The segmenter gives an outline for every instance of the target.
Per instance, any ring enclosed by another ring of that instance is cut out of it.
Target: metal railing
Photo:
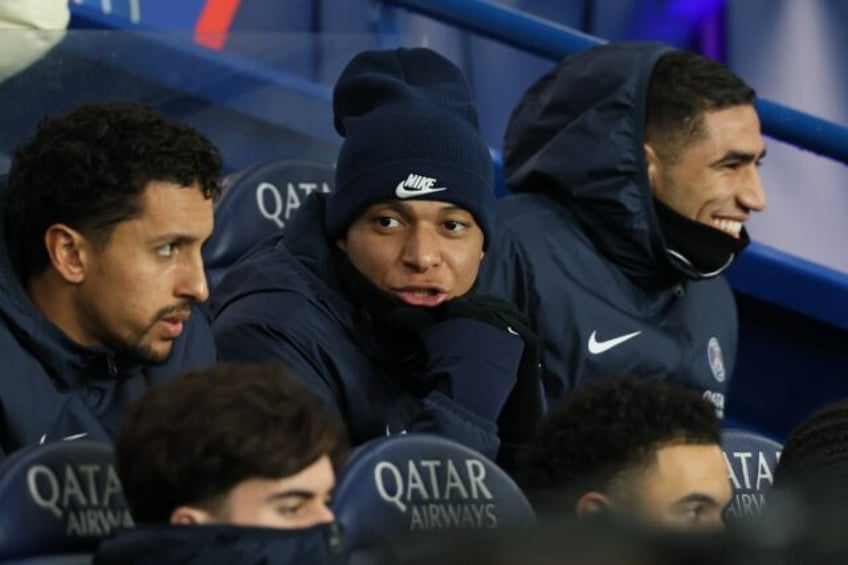
[[[478,0],[382,0],[386,4],[393,4],[512,46],[532,54],[558,61],[566,55],[606,42],[598,38],[520,11]],[[757,108],[765,134],[795,146],[821,155],[848,164],[848,128],[763,98],[757,98]]]

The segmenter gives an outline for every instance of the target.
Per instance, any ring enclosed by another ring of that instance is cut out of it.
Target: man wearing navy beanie
[[[479,132],[475,107],[462,71],[439,53],[423,48],[365,51],[351,59],[336,83],[333,95],[334,127],[345,138],[336,163],[336,186],[332,194],[312,194],[286,228],[286,234],[258,246],[226,275],[212,296],[213,328],[224,361],[282,361],[338,409],[347,424],[353,445],[387,434],[423,431],[449,436],[512,468],[516,451],[529,438],[544,409],[538,358],[538,342],[519,313],[507,302],[475,294],[474,287],[485,247],[491,236],[495,202],[492,160]]]
[[[333,99],[335,129],[346,138],[337,160],[335,193],[328,200],[326,220],[328,236],[334,239],[344,235],[345,230],[368,205],[378,201],[423,199],[450,202],[472,213],[484,236],[490,234],[495,211],[493,168],[491,156],[479,133],[476,112],[460,69],[446,59],[427,49],[419,48],[386,52],[372,51],[361,54],[350,62],[337,82]]]

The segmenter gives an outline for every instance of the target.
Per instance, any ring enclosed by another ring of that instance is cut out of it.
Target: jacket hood
[[[0,232],[3,236],[0,242],[0,314],[10,328],[22,341],[27,343],[32,351],[51,374],[58,376],[68,384],[73,386],[82,369],[103,362],[105,371],[109,352],[104,349],[88,348],[75,343],[66,336],[37,309],[30,299],[17,275],[12,257],[12,250],[8,247],[9,238],[6,233],[6,177],[0,177]]]
[[[331,524],[306,529],[286,530],[266,528],[231,526],[175,526],[171,525],[141,526],[126,530],[101,544],[93,562],[98,565],[131,565],[212,564],[275,565],[309,563],[334,563],[342,548],[336,524]]]
[[[637,42],[608,44],[569,56],[529,88],[512,113],[504,139],[504,165],[507,184],[513,192],[543,191],[554,194],[572,212],[601,252],[619,265],[631,279],[644,284],[656,283],[671,267],[653,204],[644,152],[646,101],[652,71],[659,58],[674,48],[661,43]]]
[[[10,239],[7,234],[6,213],[7,207],[6,176],[0,176],[0,237],[0,290],[0,313],[16,327],[28,334],[34,334],[39,324],[35,309],[24,289],[16,273],[9,243]]]
[[[325,312],[343,326],[349,327],[353,324],[350,304],[343,296],[333,256],[333,243],[327,240],[323,226],[327,198],[327,194],[313,193],[307,198],[286,227],[284,232],[271,237],[256,246],[229,269],[211,296],[209,306],[214,319],[230,304],[245,295],[282,290],[298,293],[311,301],[317,301]]]

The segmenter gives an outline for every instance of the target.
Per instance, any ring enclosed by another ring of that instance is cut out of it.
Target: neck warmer
[[[690,277],[696,279],[702,279],[714,277],[726,270],[750,242],[747,232],[743,226],[738,239],[718,229],[682,216],[657,199],[653,199],[658,219],[666,244],[666,251],[671,262]]]
[[[358,332],[357,340],[375,364],[386,372],[398,384],[409,390],[423,392],[432,387],[421,375],[426,363],[426,354],[419,334],[420,330],[433,323],[433,315],[427,309],[408,305],[376,286],[355,267],[343,251],[334,249],[334,259],[342,287],[357,308],[359,321],[362,331]]]

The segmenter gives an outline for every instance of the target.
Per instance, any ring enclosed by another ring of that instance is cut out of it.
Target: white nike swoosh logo
[[[397,185],[395,193],[398,198],[404,199],[447,190],[447,187],[428,188],[412,189],[407,189],[405,185],[406,179]]]
[[[597,341],[596,335],[596,331],[593,331],[588,342],[588,351],[592,354],[601,354],[641,334],[643,332],[639,331],[619,336],[608,340],[601,341]]]

